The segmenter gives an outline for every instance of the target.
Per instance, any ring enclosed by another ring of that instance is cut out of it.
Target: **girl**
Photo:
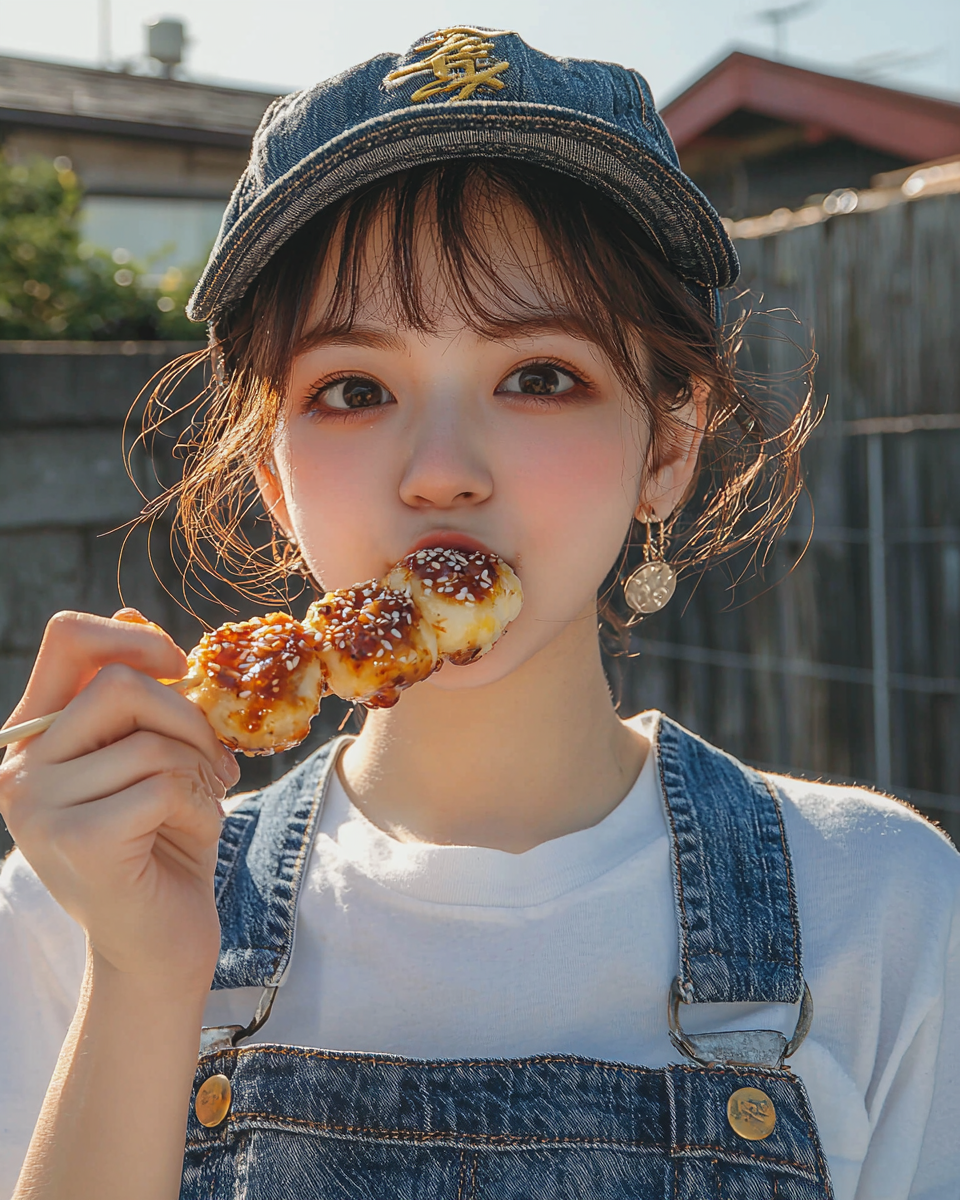
[[[682,172],[644,80],[619,66],[545,57],[512,33],[460,27],[433,33],[400,58],[384,55],[268,110],[190,311],[210,324],[217,385],[179,491],[181,520],[197,556],[256,563],[236,524],[253,478],[277,530],[277,558],[258,574],[299,572],[330,589],[380,575],[406,552],[430,546],[497,551],[521,574],[526,603],[505,639],[472,666],[448,667],[260,793],[220,807],[238,772],[197,709],[156,681],[185,673],[183,652],[135,615],[60,614],[51,621],[15,721],[65,708],[48,733],[10,748],[2,769],[2,809],[19,847],[2,874],[3,1188],[21,1200],[325,1197],[881,1200],[960,1196],[956,853],[933,827],[888,797],[757,774],[655,712],[620,720],[602,673],[595,614],[622,590],[649,611],[669,596],[671,569],[641,595],[637,562],[695,566],[765,537],[790,514],[807,409],[784,428],[738,388],[721,333],[718,291],[736,277],[736,257],[716,214]]]

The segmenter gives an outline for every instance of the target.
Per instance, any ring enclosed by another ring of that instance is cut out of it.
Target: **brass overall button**
[[[226,1118],[231,1102],[231,1087],[229,1079],[221,1073],[207,1078],[197,1091],[195,1102],[195,1112],[200,1123],[206,1127],[216,1127]]]
[[[773,1102],[763,1091],[749,1086],[734,1091],[727,1102],[727,1115],[730,1126],[739,1137],[752,1141],[758,1141],[766,1138],[773,1132],[776,1122],[776,1114]]]

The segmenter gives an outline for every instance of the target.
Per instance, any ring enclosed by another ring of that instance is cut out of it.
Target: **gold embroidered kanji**
[[[480,87],[495,91],[501,90],[507,85],[499,77],[511,65],[506,61],[497,61],[493,38],[503,35],[503,31],[495,33],[467,27],[455,27],[439,31],[433,38],[416,49],[416,53],[427,55],[421,62],[408,65],[388,74],[385,81],[392,83],[419,73],[432,72],[434,79],[418,88],[409,99],[414,103],[430,99],[449,93],[449,101],[469,100]]]

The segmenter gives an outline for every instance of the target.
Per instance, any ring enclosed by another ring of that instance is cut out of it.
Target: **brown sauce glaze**
[[[368,707],[391,707],[396,703],[402,690],[431,672],[423,670],[424,649],[419,630],[420,614],[415,604],[406,594],[384,588],[373,581],[329,595],[313,606],[319,649],[337,652],[340,661],[357,679],[373,670],[378,672],[381,685],[375,693],[361,702]]]
[[[413,552],[402,561],[422,582],[439,596],[469,603],[481,603],[491,595],[498,581],[498,572],[495,559],[484,552],[466,552],[447,549],[435,549]]]
[[[298,698],[288,695],[287,689],[296,687],[297,669],[306,658],[316,653],[315,638],[303,625],[287,614],[273,613],[243,622],[227,624],[205,635],[194,651],[193,658],[198,668],[221,687],[232,692],[244,704],[244,724],[249,733],[257,732],[274,707]]]

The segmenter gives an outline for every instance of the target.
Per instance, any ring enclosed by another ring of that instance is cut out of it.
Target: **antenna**
[[[111,7],[110,0],[99,0],[98,11],[98,56],[100,64],[103,68],[110,68],[112,61],[112,35]]]
[[[926,65],[942,56],[942,49],[919,52],[891,51],[878,53],[855,60],[852,65],[855,72],[860,78],[868,80],[881,79],[886,76],[894,75]]]
[[[815,7],[816,0],[798,0],[796,2],[777,7],[759,11],[754,14],[756,20],[769,24],[773,32],[774,48],[774,56],[777,60],[781,60],[785,57],[786,45],[786,29],[789,22],[805,14]]]

